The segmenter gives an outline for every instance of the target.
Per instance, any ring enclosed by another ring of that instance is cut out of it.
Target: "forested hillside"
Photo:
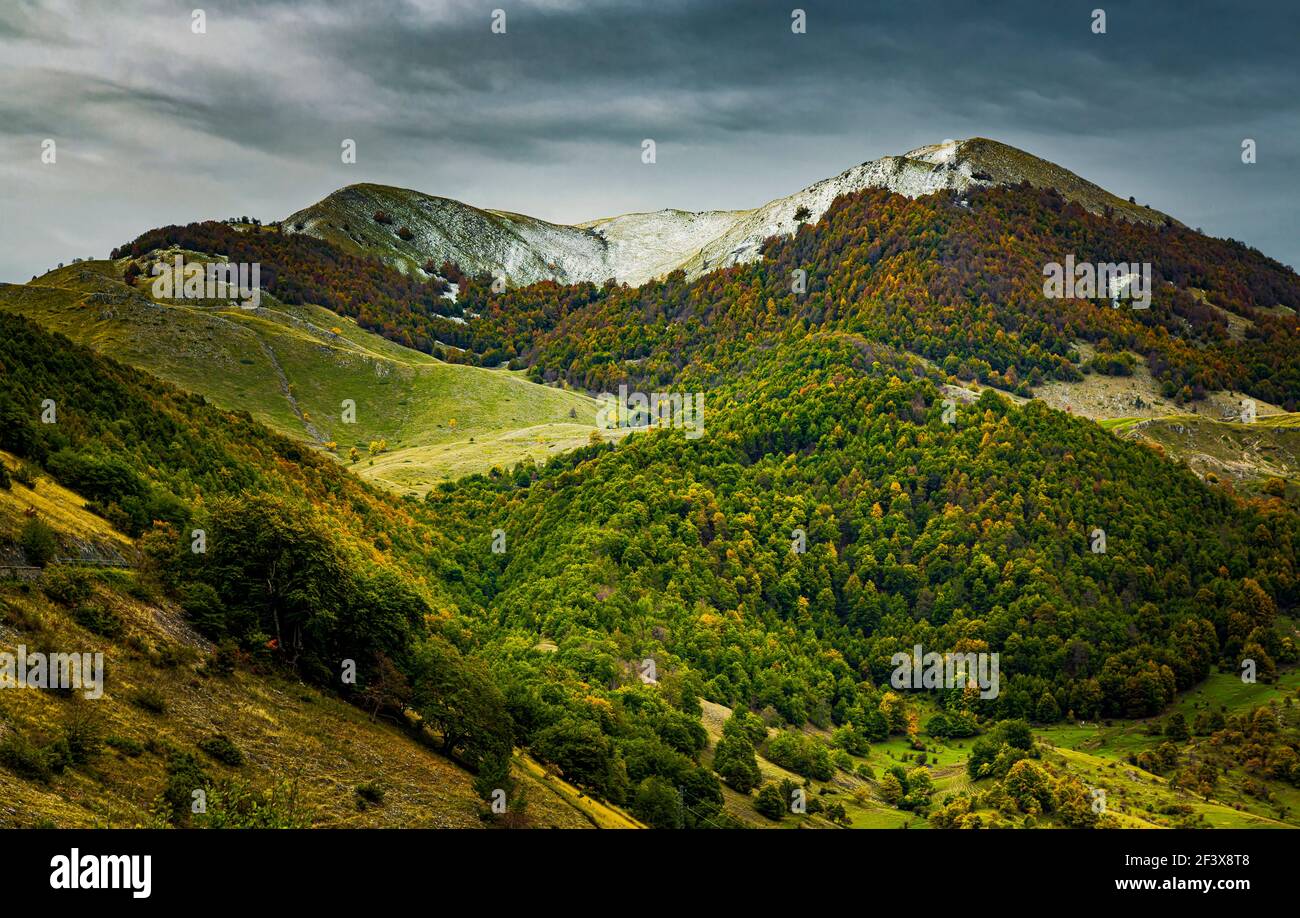
[[[518,353],[540,379],[561,378],[597,391],[628,378],[653,386],[673,380],[690,360],[719,362],[735,349],[798,330],[846,330],[927,357],[961,380],[973,379],[1027,396],[1045,380],[1081,378],[1075,341],[1093,342],[1105,351],[1130,349],[1143,357],[1168,397],[1191,403],[1210,390],[1235,388],[1293,411],[1300,402],[1300,276],[1239,242],[1212,239],[1175,223],[1154,226],[1086,212],[1053,191],[1022,186],[908,198],[875,188],[839,198],[822,220],[790,237],[770,240],[763,261],[712,273],[690,284],[679,274],[638,287],[540,284],[493,295],[488,278],[462,285],[458,303],[480,317],[436,333],[461,347]],[[1147,310],[1113,307],[1109,299],[1061,300],[1043,296],[1043,266],[1069,254],[1079,262],[1151,262],[1153,303]],[[1241,338],[1231,335],[1227,314],[1249,320]],[[796,271],[806,271],[803,294],[795,290]]]
[[[1046,379],[1079,379],[1078,340],[1142,355],[1169,397],[1190,403],[1211,390],[1235,388],[1293,411],[1300,403],[1300,276],[1235,240],[1217,240],[1173,222],[1155,225],[1090,213],[1052,189],[1022,185],[909,198],[878,188],[840,197],[817,224],[769,241],[764,260],[712,273],[690,284],[680,272],[638,287],[544,282],[494,293],[490,276],[467,277],[453,265],[426,265],[426,281],[413,280],[373,259],[339,253],[320,239],[274,232],[241,232],[218,222],[152,230],[112,254],[135,257],[172,245],[262,264],[265,288],[287,303],[312,302],[353,317],[364,327],[426,352],[448,343],[487,363],[513,358],[543,379],[563,378],[594,392],[630,378],[651,385],[672,381],[689,359],[715,359],[740,346],[795,328],[848,330],[934,360],[949,374],[1027,395]],[[1088,263],[1151,262],[1153,303],[1150,309],[1114,308],[1108,297],[1055,301],[1043,295],[1043,266],[1069,255]],[[460,287],[455,303],[440,296],[449,280]],[[1230,333],[1230,316],[1246,321],[1244,335]],[[797,291],[795,271],[807,272]]]
[[[915,644],[1002,651],[1005,687],[996,702],[979,705],[985,715],[1033,717],[1040,706],[1084,718],[1152,715],[1219,664],[1252,655],[1267,665],[1295,660],[1295,642],[1274,630],[1278,610],[1295,608],[1297,520],[1280,498],[1244,501],[1206,485],[1150,450],[1119,441],[1095,425],[1033,403],[1019,410],[990,392],[944,425],[935,382],[909,361],[852,336],[826,334],[768,350],[712,398],[719,409],[706,436],[692,442],[677,430],[635,434],[621,448],[590,448],[535,471],[444,486],[427,498],[435,513],[493,519],[513,540],[487,584],[492,624],[603,648],[604,663],[590,672],[610,677],[620,660],[660,654],[696,673],[706,697],[724,704],[776,709],[791,724],[860,722],[874,708],[893,653]],[[1091,552],[1088,534],[1097,526],[1108,534],[1106,553]],[[486,528],[463,563],[488,558]],[[793,552],[794,529],[807,532],[807,551]]]
[[[262,288],[286,304],[314,303],[355,319],[362,328],[375,331],[407,347],[432,353],[436,316],[460,316],[452,301],[443,296],[449,289],[447,280],[438,276],[434,265],[428,265],[423,277],[410,277],[372,258],[343,253],[327,243],[308,236],[284,234],[249,226],[239,230],[225,223],[209,222],[156,229],[113,251],[110,258],[137,257],[174,246],[191,251],[225,255],[232,262],[259,263]],[[452,281],[458,276],[448,268]]]

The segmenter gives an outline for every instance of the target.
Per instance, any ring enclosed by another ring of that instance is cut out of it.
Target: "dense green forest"
[[[580,669],[599,682],[614,678],[620,661],[657,654],[693,672],[707,698],[732,706],[775,709],[788,723],[862,724],[889,675],[891,654],[914,645],[1002,652],[1005,686],[996,701],[974,703],[987,716],[1031,717],[1049,709],[1083,718],[1152,715],[1218,663],[1252,655],[1266,668],[1295,659],[1295,645],[1272,628],[1279,607],[1295,607],[1297,518],[1276,498],[1247,502],[1212,488],[1148,450],[1117,441],[1093,424],[1032,403],[1019,411],[990,392],[944,425],[934,383],[909,362],[850,336],[826,336],[773,348],[713,401],[722,413],[699,441],[665,429],[634,436],[619,448],[594,447],[532,470],[445,486],[427,499],[436,513],[486,519],[507,530],[515,547],[485,573],[486,635],[500,626],[591,648]],[[466,568],[490,555],[486,527],[457,559]],[[1090,552],[1087,533],[1100,525],[1109,536],[1106,554]],[[795,529],[807,532],[807,552],[791,550]]]

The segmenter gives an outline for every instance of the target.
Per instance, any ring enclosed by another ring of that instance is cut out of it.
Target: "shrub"
[[[226,678],[232,675],[235,671],[239,656],[239,648],[233,641],[227,640],[218,644],[216,648],[208,657],[204,665],[204,672],[219,677]]]
[[[960,738],[974,736],[979,731],[974,718],[969,712],[963,711],[941,712],[933,716],[926,722],[925,729],[926,733],[933,737],[942,738]]]
[[[834,770],[827,747],[819,741],[807,735],[790,731],[784,731],[771,738],[767,743],[766,755],[772,762],[806,777],[822,780],[828,780],[834,775]]]
[[[786,814],[786,803],[779,788],[774,784],[766,784],[759,791],[755,805],[755,809],[762,815],[777,822]]]
[[[206,790],[211,782],[194,755],[183,751],[172,749],[169,753],[166,768],[167,779],[161,796],[164,808],[164,814],[173,825],[186,825],[190,820],[195,791]]]
[[[397,235],[404,241],[409,241],[414,238],[414,234],[407,226],[403,226],[397,231]]]
[[[164,714],[167,709],[166,701],[161,691],[154,686],[150,685],[137,690],[131,697],[131,702],[142,709],[157,714]]]
[[[153,602],[156,598],[154,591],[149,584],[137,576],[129,579],[126,584],[125,589],[126,594],[132,598],[140,602]]]
[[[35,490],[37,485],[37,472],[34,467],[27,463],[22,463],[12,474],[12,478],[29,489]]]
[[[376,222],[385,225],[391,225],[393,222],[393,218],[387,212],[380,210],[374,213],[373,218]]]
[[[78,606],[73,613],[74,620],[83,627],[96,634],[107,637],[115,637],[121,634],[124,628],[124,624],[122,620],[115,612],[98,603],[85,603]]]
[[[19,540],[20,545],[28,563],[43,567],[54,559],[57,549],[57,542],[54,531],[48,524],[38,517],[32,517],[23,524]]]
[[[928,805],[933,791],[933,784],[927,768],[919,767],[906,771],[901,765],[894,765],[880,780],[880,795],[886,802],[903,810],[915,810],[924,811]]]
[[[70,766],[76,764],[74,754],[66,737],[60,736],[46,746],[44,750],[48,766],[53,774],[61,774]]]
[[[41,587],[47,597],[66,606],[72,606],[86,601],[91,596],[91,583],[89,575],[83,570],[71,567],[59,566],[51,569],[45,573],[41,581]]]
[[[1031,816],[1051,811],[1055,808],[1056,799],[1053,791],[1051,778],[1041,766],[1029,760],[1022,760],[1015,763],[1008,772],[1004,782],[1004,788],[1021,811]]]
[[[189,645],[166,643],[150,654],[150,661],[154,666],[170,669],[194,663],[198,657],[198,651]]]
[[[128,757],[139,757],[144,751],[144,746],[135,740],[117,735],[111,735],[105,739],[105,745]]]
[[[977,740],[972,746],[971,754],[967,762],[967,771],[971,778],[977,779],[989,776],[1004,777],[1012,766],[1022,759],[1036,757],[1033,737],[1028,724],[1021,720],[1001,721],[988,735]]]
[[[258,790],[243,782],[220,781],[206,789],[206,812],[191,816],[191,825],[206,828],[245,828],[249,829],[308,828],[311,824],[310,813],[298,803],[296,782],[283,780],[270,788]]]
[[[96,717],[86,707],[76,707],[64,723],[62,738],[66,747],[68,764],[73,765],[85,764],[98,754],[103,743]]]
[[[869,755],[870,751],[869,739],[865,733],[857,729],[851,723],[833,730],[831,745],[854,756],[864,756]]]
[[[48,752],[15,731],[11,731],[0,743],[0,763],[19,776],[27,780],[48,784],[52,777]]]
[[[238,767],[244,764],[245,759],[241,751],[224,734],[216,734],[198,741],[198,748],[216,760],[232,767]]]
[[[510,772],[511,761],[509,752],[501,751],[484,756],[480,762],[478,771],[473,782],[474,789],[480,798],[489,803],[493,803],[498,790],[506,795],[507,800],[513,796],[514,782]]]
[[[356,786],[354,790],[357,798],[357,805],[359,809],[364,810],[372,806],[382,805],[385,799],[386,791],[380,783],[371,781]]]

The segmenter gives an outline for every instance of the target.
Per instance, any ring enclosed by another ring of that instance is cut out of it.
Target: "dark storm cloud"
[[[110,4],[23,0],[0,7],[0,207],[26,218],[0,230],[0,279],[20,279],[77,255],[97,254],[155,224],[248,213],[274,220],[351,181],[381,181],[562,221],[671,206],[697,209],[753,206],[863,161],[950,137],[989,136],[1021,147],[1218,235],[1234,235],[1291,264],[1300,263],[1295,178],[1300,170],[1300,72],[1293,46],[1300,22],[1296,4],[1045,2],[797,2],[807,13],[807,35],[790,33],[791,2],[326,2],[203,2],[208,34],[190,33],[191,5],[164,0]],[[659,142],[659,162],[652,171],[639,164],[640,141],[648,136]],[[1240,143],[1247,136],[1259,142],[1259,164],[1240,164]],[[59,141],[58,165],[39,164],[40,140]],[[357,140],[358,164],[339,163],[341,139]],[[488,27],[497,6],[507,13],[507,33],[495,36]],[[1091,9],[1106,9],[1107,34],[1091,33]]]

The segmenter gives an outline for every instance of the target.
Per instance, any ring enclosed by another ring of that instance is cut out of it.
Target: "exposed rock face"
[[[454,200],[371,183],[348,186],[282,221],[286,231],[315,235],[350,251],[374,254],[409,271],[420,271],[431,259],[435,267],[450,259],[467,272],[501,275],[514,285],[549,279],[564,282],[616,280],[634,285],[681,268],[691,278],[720,267],[758,259],[764,238],[796,231],[801,222],[816,222],[838,195],[878,186],[911,197],[947,190],[961,192],[970,188],[1027,181],[1039,187],[1053,187],[1088,210],[1099,213],[1108,208],[1125,219],[1156,223],[1169,219],[1164,214],[1117,197],[1061,167],[999,142],[979,138],[963,141],[949,140],[858,165],[795,193],[750,210],[692,212],[673,209],[603,218],[574,226],[560,225],[509,212],[484,210]]]

